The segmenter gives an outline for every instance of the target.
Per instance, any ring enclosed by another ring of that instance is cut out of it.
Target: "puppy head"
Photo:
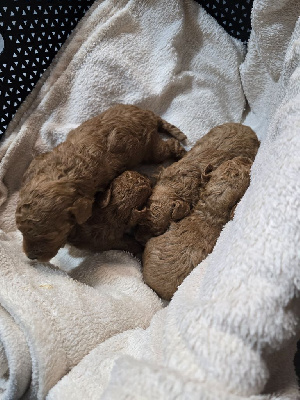
[[[188,203],[178,198],[172,193],[170,193],[170,188],[159,188],[150,198],[148,202],[145,214],[140,222],[135,236],[138,241],[143,244],[153,236],[158,236],[164,233],[169,228],[170,222],[180,220],[190,213],[190,207]]]
[[[252,163],[251,159],[244,157],[237,157],[224,162],[219,167],[212,171],[210,167],[208,168],[206,176],[208,182],[201,193],[200,198],[210,205],[213,210],[218,213],[227,212],[233,208],[242,197],[250,183],[250,171]]]
[[[134,171],[126,171],[114,179],[100,201],[101,207],[118,211],[118,215],[125,220],[130,216],[133,210],[138,210],[143,206],[144,206],[152,191],[150,179]]]
[[[48,261],[55,256],[59,249],[65,245],[68,236],[73,226],[77,223],[81,224],[89,218],[92,212],[93,199],[86,198],[79,195],[75,188],[70,184],[66,182],[54,181],[50,182],[42,181],[36,179],[31,181],[21,189],[16,212],[16,221],[18,229],[23,233],[23,248],[26,255],[31,259],[35,259],[41,261]]]

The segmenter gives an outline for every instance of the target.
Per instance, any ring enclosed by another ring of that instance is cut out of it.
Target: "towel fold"
[[[0,372],[1,376],[0,381],[0,387],[1,399],[7,399],[20,398],[25,392],[30,385],[31,371],[32,373],[30,351],[23,332],[18,324],[14,320],[12,316],[4,309],[0,306],[0,318],[1,322],[0,327],[0,345],[1,349],[0,354]]]

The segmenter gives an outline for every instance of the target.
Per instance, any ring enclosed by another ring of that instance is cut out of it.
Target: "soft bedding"
[[[12,399],[21,397],[59,399],[297,399],[298,392],[293,360],[299,335],[299,317],[300,161],[300,89],[299,58],[300,25],[298,19],[300,6],[292,0],[255,0],[252,12],[252,31],[247,52],[242,44],[228,35],[197,3],[190,0],[164,1],[107,0],[96,1],[10,124],[1,151],[0,321],[0,381],[1,399]],[[70,247],[62,249],[49,265],[32,263],[22,254],[20,233],[16,230],[14,212],[22,176],[34,155],[50,149],[65,139],[70,129],[119,101],[150,109],[178,127],[188,136],[188,148],[215,125],[225,122],[245,122],[253,127],[261,140],[261,146],[252,168],[250,187],[237,207],[234,219],[225,226],[213,252],[184,281],[169,304],[165,304],[143,283],[140,262],[127,253],[113,251],[97,254],[81,252]]]

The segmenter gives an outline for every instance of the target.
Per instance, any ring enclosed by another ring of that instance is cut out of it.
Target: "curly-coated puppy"
[[[66,140],[51,151],[41,155],[34,159],[25,174],[23,186],[21,190],[16,213],[16,220],[17,226],[23,235],[23,248],[29,258],[44,261],[51,259],[66,242],[69,234],[75,224],[83,224],[92,214],[92,206],[96,192],[104,191],[111,181],[122,172],[144,162],[152,162],[157,163],[173,157],[179,160],[186,152],[177,139],[184,140],[185,136],[179,129],[163,120],[152,112],[130,105],[123,105],[119,104],[112,107],[95,117],[87,121],[69,133]],[[178,139],[171,138],[165,141],[159,136],[159,132],[171,134]]]
[[[106,192],[97,194],[93,207],[92,216],[83,224],[74,226],[68,238],[69,243],[81,249],[85,249],[97,252],[109,250],[125,250],[135,254],[142,252],[142,247],[132,236],[128,235],[128,230],[136,225],[144,211],[141,209],[145,204],[150,195],[152,190],[150,180],[142,175],[134,171],[126,171],[113,180]]]
[[[252,129],[239,123],[227,123],[222,125],[215,127],[199,140],[198,140],[194,146],[182,159],[163,170],[159,177],[147,204],[147,211],[136,232],[136,239],[142,243],[145,244],[150,237],[163,234],[167,229],[172,221],[177,221],[188,215],[198,200],[201,189],[202,170],[210,163],[214,169],[225,161],[238,156],[248,157],[254,161],[259,145],[258,138]]]
[[[209,181],[201,192],[199,200],[191,214],[180,221],[171,223],[169,230],[160,236],[152,238],[147,242],[143,256],[143,274],[145,282],[164,299],[170,300],[177,288],[185,278],[213,249],[223,227],[232,218],[232,211],[245,192],[250,182],[250,171],[252,160],[244,157],[237,157],[223,163],[215,170],[208,174]]]

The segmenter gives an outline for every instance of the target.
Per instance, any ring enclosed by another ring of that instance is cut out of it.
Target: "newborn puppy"
[[[104,191],[112,180],[125,170],[133,167],[143,162],[151,162],[158,163],[170,158],[179,159],[185,154],[185,150],[176,139],[172,138],[165,141],[160,138],[159,133],[168,133],[180,140],[184,140],[185,136],[179,129],[163,120],[152,112],[130,105],[120,105],[114,106],[97,116],[85,122],[68,134],[66,141],[57,146],[53,150],[39,156],[33,160],[24,176],[23,186],[20,192],[16,213],[16,225],[23,235],[23,248],[29,258],[47,261],[54,257],[59,249],[64,246],[73,227],[77,224],[81,225],[91,217],[95,193],[100,191]]]
[[[209,180],[201,192],[199,200],[191,214],[180,221],[172,223],[169,230],[162,235],[151,239],[147,242],[143,256],[143,271],[144,281],[163,299],[170,300],[177,288],[191,271],[212,251],[224,225],[229,221],[232,215],[232,211],[245,192],[250,182],[250,171],[252,160],[244,157],[237,157],[223,163],[215,170],[204,177]]]
[[[255,133],[251,128],[238,123],[227,123],[222,125],[215,127],[199,140],[196,143],[192,149],[179,161],[170,165],[160,175],[147,204],[147,211],[136,232],[136,239],[142,243],[145,244],[150,237],[163,234],[167,229],[172,221],[177,221],[188,215],[199,199],[199,189],[202,178],[202,172],[209,163],[214,169],[225,161],[238,156],[243,156],[254,160],[259,146],[259,142]]]
[[[151,185],[149,179],[134,171],[126,171],[113,180],[106,192],[97,195],[96,200],[93,206],[92,216],[83,224],[74,226],[68,238],[69,243],[81,249],[85,249],[97,252],[115,249],[125,250],[135,254],[142,252],[142,247],[136,240],[127,233],[130,228],[136,225],[143,212],[140,210],[147,200],[151,193]]]

